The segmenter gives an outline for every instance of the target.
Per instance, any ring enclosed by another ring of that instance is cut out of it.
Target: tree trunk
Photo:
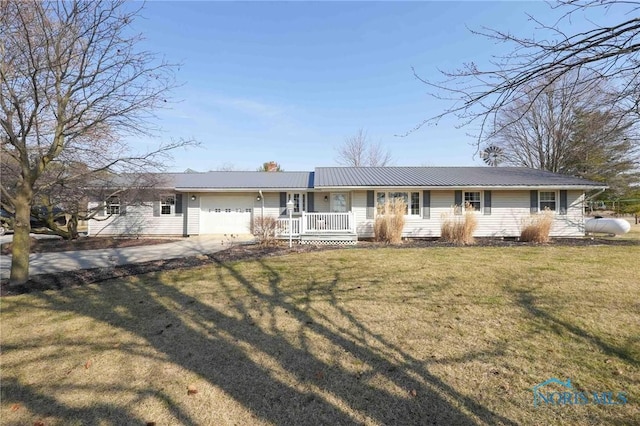
[[[15,200],[15,206],[14,231],[12,247],[12,257],[9,286],[21,285],[27,282],[29,278],[30,230],[30,218],[31,214],[30,203],[30,199],[31,189],[21,186]]]
[[[78,218],[77,214],[72,214],[69,218],[67,222],[67,228],[69,235],[69,240],[73,240],[78,238]]]

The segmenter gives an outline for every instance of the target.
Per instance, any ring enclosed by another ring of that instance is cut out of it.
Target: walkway
[[[86,250],[48,253],[35,253],[30,255],[30,276],[35,275],[101,267],[109,267],[117,265],[140,263],[154,260],[187,257],[216,252],[229,248],[223,237],[213,236],[203,236],[179,239],[172,243],[112,249]],[[0,255],[0,279],[8,279],[10,275],[11,256]],[[249,237],[241,239],[246,241]]]

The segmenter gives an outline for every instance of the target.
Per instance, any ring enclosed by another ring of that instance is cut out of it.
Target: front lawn
[[[158,424],[216,425],[273,424],[442,424],[640,424],[640,245],[571,247],[543,246],[403,249],[399,248],[351,249],[304,253],[148,274],[81,287],[1,298],[1,424]],[[566,402],[555,407],[534,399],[532,387],[549,379],[571,380],[571,389],[551,383],[543,393]],[[594,404],[593,391],[598,393],[600,404]]]

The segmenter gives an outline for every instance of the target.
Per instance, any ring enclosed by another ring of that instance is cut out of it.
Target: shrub
[[[553,212],[546,210],[543,212],[533,216],[528,220],[524,224],[521,231],[520,240],[526,242],[544,243],[549,242],[550,238],[549,236],[551,228],[553,224]]]
[[[461,214],[461,206],[453,206],[453,212],[445,215],[441,227],[441,237],[444,241],[460,245],[469,245],[474,244],[474,239],[473,235],[477,227],[477,218],[472,206],[466,204],[464,214]]]
[[[257,237],[258,241],[261,245],[273,245],[277,242],[276,237],[277,219],[273,217],[256,217],[253,222],[253,235]]]
[[[405,213],[407,206],[403,199],[393,199],[395,200],[385,202],[384,205],[378,207],[378,212],[374,224],[374,229],[375,241],[383,242],[393,244],[399,244],[402,240],[402,233],[405,222]]]

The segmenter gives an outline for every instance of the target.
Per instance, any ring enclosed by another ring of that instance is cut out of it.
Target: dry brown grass
[[[392,201],[386,201],[383,206],[380,206],[374,224],[374,236],[375,241],[393,244],[398,244],[402,242],[402,233],[405,222],[405,211],[408,205],[401,199],[396,199]]]
[[[638,296],[640,246],[606,246],[576,247],[532,246],[507,248],[349,249],[310,253],[152,274],[85,287],[2,298],[2,352],[0,420],[8,425],[43,423],[48,425],[99,424],[292,424],[491,424],[640,424],[640,364]],[[577,390],[627,391],[628,405],[534,407],[531,387],[551,377],[570,379]]]
[[[549,236],[553,223],[554,217],[554,213],[550,211],[545,211],[532,216],[524,223],[521,231],[520,240],[525,242],[546,243],[550,241],[550,236]]]
[[[452,214],[445,215],[443,218],[441,228],[441,240],[459,245],[471,245],[475,242],[473,235],[478,223],[476,215],[472,207],[466,207],[463,215],[458,213],[460,207],[456,206]]]

